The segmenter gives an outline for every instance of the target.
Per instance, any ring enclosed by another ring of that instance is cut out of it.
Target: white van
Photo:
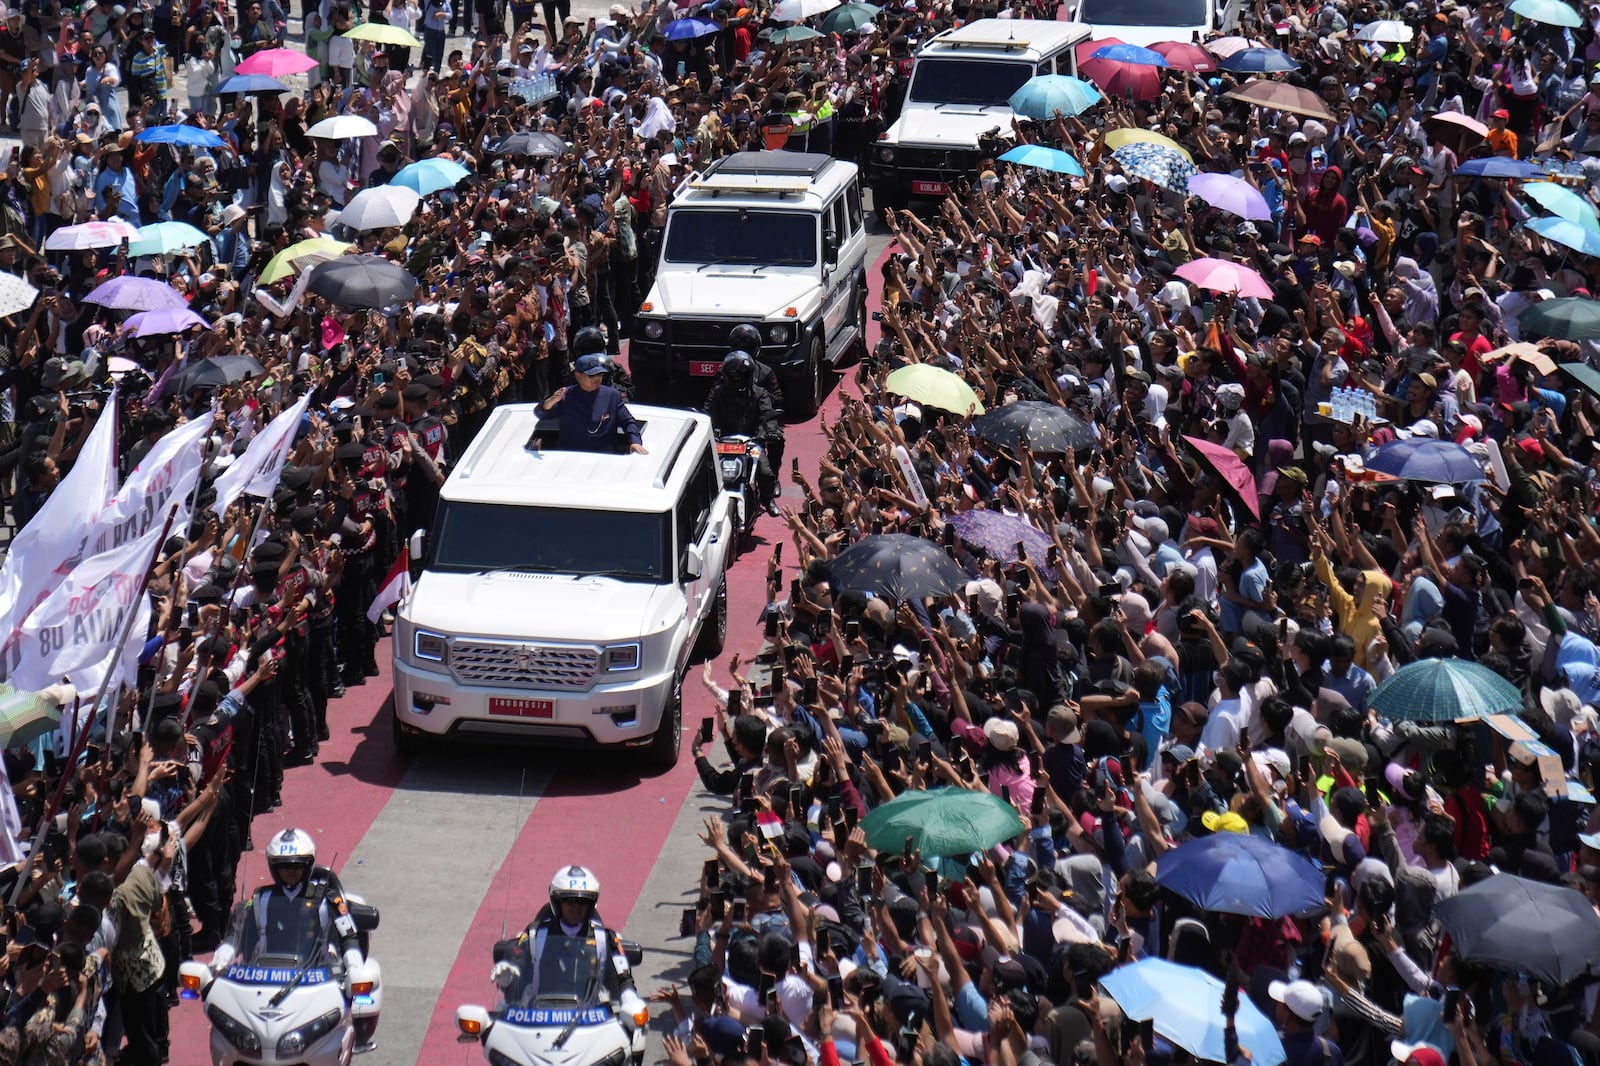
[[[430,738],[526,739],[555,745],[637,747],[655,765],[675,763],[680,747],[682,677],[694,650],[709,656],[721,650],[727,627],[726,572],[734,541],[708,416],[681,410],[632,405],[648,455],[629,454],[622,433],[611,452],[560,451],[557,425],[534,405],[497,407],[443,486],[433,529],[416,534],[410,547],[423,569],[409,595],[397,605],[393,639],[393,739],[401,751],[420,750]]]
[[[1143,46],[1169,41],[1197,43],[1214,32],[1231,34],[1239,23],[1240,0],[1068,0],[1067,8],[1072,18],[1091,27],[1095,38],[1116,38],[1128,44]]]

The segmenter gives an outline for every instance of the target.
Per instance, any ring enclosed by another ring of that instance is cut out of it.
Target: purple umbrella
[[[1188,192],[1214,207],[1248,220],[1272,221],[1272,212],[1262,193],[1243,179],[1226,174],[1212,173],[1203,173],[1190,176]]]
[[[158,280],[123,275],[102,283],[85,297],[84,301],[122,310],[145,311],[165,309],[186,309],[188,305],[184,298],[166,284]]]
[[[210,329],[210,322],[186,307],[181,309],[166,308],[140,312],[129,317],[123,324],[124,329],[131,331],[134,336],[142,337],[180,333],[197,326],[203,329]]]
[[[1021,541],[1030,560],[1043,574],[1049,569],[1044,564],[1049,549],[1054,543],[1050,537],[1023,518],[998,511],[973,509],[956,514],[949,520],[962,540],[972,547],[980,548],[989,555],[1007,564],[1016,562],[1016,544]]]

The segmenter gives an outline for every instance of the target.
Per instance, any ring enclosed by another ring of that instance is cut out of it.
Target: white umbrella
[[[375,125],[367,119],[354,115],[337,115],[318,122],[305,131],[308,137],[322,139],[338,140],[376,136],[378,131]]]
[[[57,229],[46,239],[45,248],[52,251],[72,251],[116,246],[125,239],[131,242],[139,240],[139,230],[119,218],[105,221],[93,221]]]
[[[38,290],[20,277],[9,273],[0,272],[0,316],[15,314],[29,309],[38,295]]]
[[[412,189],[394,185],[383,185],[362,190],[353,197],[339,213],[339,223],[358,231],[403,226],[409,222],[421,200],[420,195]]]
[[[782,0],[773,8],[772,17],[775,21],[792,22],[822,14],[841,6],[842,0]]]
[[[1355,40],[1391,44],[1408,44],[1416,38],[1416,31],[1405,22],[1398,20],[1379,20],[1364,25],[1355,35]]]

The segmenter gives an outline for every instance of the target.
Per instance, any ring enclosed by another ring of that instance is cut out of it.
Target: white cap
[[[1129,186],[1128,179],[1121,175],[1111,175],[1106,178],[1106,185],[1112,192],[1121,193],[1126,192]]]
[[[1290,982],[1272,981],[1268,987],[1268,994],[1274,1001],[1282,1003],[1297,1017],[1308,1022],[1313,1021],[1322,1013],[1324,1006],[1322,994],[1316,985],[1304,980],[1297,980]]]

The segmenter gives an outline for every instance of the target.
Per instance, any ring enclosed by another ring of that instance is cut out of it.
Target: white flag
[[[208,412],[172,430],[155,443],[125,481],[112,503],[101,515],[86,543],[83,554],[86,558],[119,548],[142,538],[163,523],[169,503],[181,504],[171,528],[177,534],[186,536],[191,518],[189,505],[205,462],[204,444],[214,421]]]
[[[243,454],[215,480],[216,498],[213,508],[220,517],[225,517],[228,508],[241,494],[269,498],[273,495],[311,397],[309,390],[294,406],[283,411],[251,439]]]
[[[106,668],[126,623],[128,611],[138,612],[147,628],[149,611],[144,581],[163,533],[162,526],[152,527],[144,536],[82,561],[23,622],[19,644],[20,660],[9,680],[14,686],[27,690],[44,688],[65,677],[81,691],[94,691],[106,675]],[[141,645],[147,632],[136,618],[129,633],[128,645]],[[124,678],[136,671],[136,653],[119,655]]]

